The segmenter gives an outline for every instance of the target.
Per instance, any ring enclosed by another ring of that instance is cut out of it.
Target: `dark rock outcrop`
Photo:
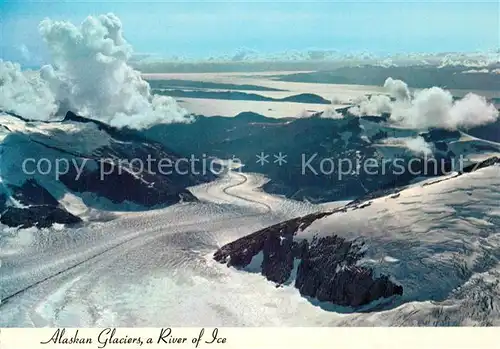
[[[34,226],[38,228],[50,227],[55,223],[71,225],[82,222],[80,218],[73,215],[60,206],[58,201],[44,188],[38,184],[34,179],[28,179],[21,186],[11,185],[7,185],[10,192],[10,198],[18,202],[21,206],[7,206],[7,194],[0,195],[0,223],[12,227],[30,228]]]
[[[466,132],[471,135],[480,139],[488,140],[493,142],[500,143],[500,119],[498,119],[493,123],[489,123],[485,125],[480,126],[469,129]],[[500,99],[493,98],[491,103],[495,103],[498,106],[500,103]]]
[[[83,173],[78,177],[74,167],[70,168],[68,173],[61,176],[61,181],[71,190],[77,192],[91,192],[108,199],[114,203],[122,203],[126,201],[147,207],[159,205],[169,205],[182,201],[196,201],[196,198],[185,188],[198,184],[210,181],[216,178],[214,174],[203,169],[201,164],[197,163],[193,165],[185,161],[179,161],[182,157],[158,142],[152,141],[136,130],[126,128],[118,129],[98,121],[85,118],[68,111],[64,120],[66,122],[93,123],[112,137],[109,145],[94,150],[92,154],[86,154],[87,163],[93,165],[84,167]],[[170,165],[170,167],[159,168],[161,163]]]
[[[250,91],[287,91],[285,90],[279,89],[255,85],[243,84],[235,84],[214,82],[204,81],[182,80],[174,79],[166,79],[158,80],[152,79],[154,80],[147,80],[152,89],[170,89],[174,88],[185,89],[206,89],[227,90]]]
[[[27,179],[21,186],[9,185],[8,186],[11,191],[13,199],[17,200],[20,204],[28,206],[33,205],[59,206],[59,202],[44,188],[37,183],[35,179]]]
[[[326,213],[312,214],[287,221],[259,231],[241,238],[222,247],[214,253],[214,259],[223,263],[228,263],[228,266],[240,267],[244,267],[251,263],[253,257],[263,250],[265,257],[263,263],[266,267],[273,264],[273,260],[280,260],[274,251],[283,247],[283,238],[288,242],[284,246],[288,246],[296,232],[299,228],[304,229],[315,220],[332,213]],[[296,252],[299,248],[298,244],[294,241],[290,247]],[[281,279],[270,278],[270,280],[280,283]],[[289,268],[287,278],[292,268]]]
[[[373,198],[388,195],[395,200],[399,195],[398,190],[403,190],[406,186],[391,189],[379,190],[352,201],[345,206],[335,210],[311,214],[286,221],[258,231],[225,245],[215,252],[213,257],[216,261],[239,268],[247,267],[257,255],[262,254],[260,271],[267,279],[280,285],[294,280],[294,286],[299,289],[301,295],[343,306],[359,307],[381,298],[387,298],[403,294],[403,286],[393,282],[388,275],[375,276],[372,269],[356,264],[365,254],[364,241],[358,240],[349,241],[334,234],[304,239],[297,237],[297,232],[302,231],[311,225],[314,221],[333,214],[340,214],[349,210],[362,209],[370,204]],[[499,157],[492,157],[464,168],[457,176],[500,163]],[[451,179],[447,177],[425,185],[430,185]]]
[[[460,138],[460,132],[441,129],[434,129],[421,133],[417,130],[404,130],[392,126],[388,121],[390,115],[355,117],[349,114],[349,107],[336,110],[345,116],[341,119],[330,119],[321,117],[322,111],[305,118],[275,119],[249,112],[241,113],[235,118],[198,116],[193,124],[179,124],[157,125],[143,132],[149,139],[162,143],[180,153],[194,154],[198,157],[207,154],[224,159],[235,157],[245,164],[245,171],[261,173],[270,179],[263,187],[264,191],[296,200],[306,200],[313,203],[347,200],[380,190],[386,190],[420,181],[424,178],[440,176],[451,170],[459,155],[451,151],[447,144]],[[415,137],[420,135],[435,149],[433,157],[415,154],[404,147],[390,149],[392,155],[387,155],[385,146],[381,146],[386,138]],[[254,160],[261,151],[271,156],[281,153],[287,155],[285,166],[264,166]],[[479,142],[473,144],[478,153],[486,151],[491,152],[493,148]]]
[[[5,151],[16,153],[13,158],[33,157],[36,163],[42,158],[63,163],[62,173],[57,176],[54,171],[42,177],[35,173],[38,183],[51,190],[53,197],[46,191],[31,190],[27,187],[22,190],[12,191],[18,195],[32,195],[36,192],[40,197],[29,205],[46,205],[57,206],[61,195],[68,191],[81,194],[83,201],[87,206],[108,209],[107,202],[99,199],[104,198],[126,210],[146,209],[153,207],[170,205],[183,201],[194,201],[198,200],[185,188],[214,180],[217,176],[213,173],[221,170],[216,165],[211,168],[207,158],[206,167],[201,157],[191,162],[191,156],[183,157],[166,146],[145,136],[142,131],[125,127],[119,129],[99,121],[80,116],[68,111],[62,123],[77,126],[73,132],[75,141],[67,145],[68,134],[62,134],[56,129],[50,134],[38,132],[34,129],[29,132],[11,132],[3,139],[3,144],[12,145]],[[3,161],[0,165],[4,183],[18,182],[18,177],[21,172],[20,164],[13,164]],[[94,147],[90,139],[101,136],[108,141]],[[23,121],[27,121],[16,115],[11,115]],[[19,175],[14,169],[19,165]],[[22,203],[22,198],[12,197]],[[29,180],[22,184],[29,186]],[[52,202],[45,202],[51,196]]]
[[[312,239],[312,241],[296,239],[295,235],[298,230],[303,230],[315,220],[334,213],[338,213],[343,210],[335,211],[308,215],[275,225],[242,238],[222,247],[214,255],[214,260],[233,266],[242,268],[248,266],[256,255],[263,253],[261,272],[268,280],[275,282],[279,285],[295,278],[295,287],[299,289],[301,295],[311,297],[321,301],[327,301],[339,305],[356,307],[364,305],[380,298],[386,298],[396,295],[402,295],[403,287],[395,284],[386,276],[374,277],[372,269],[357,266],[356,262],[363,257],[363,244],[357,241],[348,241],[335,235]],[[296,275],[292,275],[297,263]]]
[[[184,176],[174,173],[162,175],[157,170],[137,167],[132,161],[127,159],[133,151],[137,151],[133,145],[128,145],[130,149],[121,151],[117,148],[100,149],[102,158],[86,162],[94,166],[85,166],[79,177],[75,168],[71,167],[68,172],[60,177],[61,182],[72,191],[81,193],[88,192],[94,193],[101,197],[105,197],[114,203],[130,202],[147,207],[151,207],[156,205],[175,204],[181,200],[188,201],[196,201],[195,197],[184,188],[202,182],[193,180],[193,176]],[[151,148],[146,150],[146,145],[142,145],[141,153],[135,152],[136,158],[141,160],[142,164],[146,164],[148,155],[158,163],[162,159],[172,159],[172,157],[158,149]],[[104,160],[109,159],[115,158],[117,161]]]
[[[369,303],[375,300],[403,294],[403,287],[395,284],[389,280],[388,276],[383,275],[377,278],[373,276],[373,272],[370,268],[360,267],[355,264],[364,254],[362,250],[363,245],[355,241],[348,241],[337,236],[333,235],[319,239],[315,239],[305,250],[298,267],[295,285],[302,295],[312,297],[322,301],[329,301],[338,305],[358,307]]]
[[[457,140],[461,137],[461,133],[458,131],[452,131],[444,129],[439,129],[433,128],[435,129],[431,129],[427,132],[419,134],[427,142],[434,142],[453,141]]]
[[[287,102],[302,103],[327,104],[331,104],[331,102],[318,95],[310,93],[306,93],[290,96],[283,98],[274,98],[258,94],[238,91],[211,91],[197,90],[163,89],[161,90],[155,90],[154,93],[162,95],[166,95],[177,98],[200,98],[207,99],[230,100],[259,101]]]
[[[429,88],[433,86],[445,87],[448,89],[481,90],[485,89],[495,91],[500,90],[500,82],[496,74],[462,74],[463,71],[471,69],[462,65],[442,67],[433,66],[411,65],[385,67],[374,65],[362,65],[358,66],[347,66],[330,69],[332,68],[319,69],[313,72],[301,72],[283,75],[274,78],[282,81],[297,82],[339,84],[368,85],[373,85],[382,86],[387,77],[392,76],[405,81],[412,88]]]
[[[62,208],[53,206],[44,205],[42,206],[34,206],[26,208],[8,207],[1,213],[0,218],[1,223],[10,227],[30,228],[34,226],[38,228],[44,228],[52,226],[55,223],[72,225],[81,222],[81,219],[71,214]]]
[[[477,163],[474,163],[465,167],[461,170],[461,173],[469,173],[478,170],[482,168],[488,167],[496,164],[500,164],[500,158],[496,157],[492,157]]]

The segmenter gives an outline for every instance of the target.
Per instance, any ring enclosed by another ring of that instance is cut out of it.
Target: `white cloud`
[[[489,73],[489,70],[485,68],[483,69],[472,69],[463,71],[460,73],[467,74],[484,73]]]
[[[353,102],[353,97],[349,95],[335,95],[330,98],[331,104],[335,105],[350,104]]]
[[[423,137],[417,136],[419,137],[403,138],[388,138],[382,141],[385,144],[396,145],[405,147],[410,151],[418,155],[422,155],[429,156],[433,154],[433,148],[432,144],[426,142]]]
[[[0,60],[0,109],[6,111],[12,112],[25,117],[38,120],[46,120],[49,115],[53,115],[57,109],[57,105],[52,92],[44,81],[43,81],[35,74],[26,74],[21,71],[19,64],[16,64]]]
[[[395,121],[407,126],[414,128],[424,128],[439,127],[449,129],[456,129],[460,127],[472,127],[487,124],[495,121],[499,115],[498,111],[493,105],[488,103],[484,97],[471,93],[467,94],[462,100],[454,101],[451,93],[438,87],[434,87],[418,92],[410,103],[393,106],[393,111],[391,118]]]
[[[392,105],[391,101],[389,97],[384,95],[374,95],[369,98],[365,97],[364,99],[358,100],[358,105],[353,107],[349,108],[349,112],[354,115],[357,116],[369,115],[374,116],[379,116],[383,113],[390,113],[392,109]]]
[[[388,89],[389,94],[397,100],[409,100],[411,97],[410,92],[408,88],[408,86],[404,81],[400,80],[396,80],[391,77],[387,78],[384,84],[384,88]]]
[[[428,143],[421,137],[417,137],[413,138],[405,139],[404,143],[409,150],[416,154],[422,154],[426,156],[430,156],[433,152],[432,145]]]
[[[466,127],[482,125],[496,121],[499,116],[499,112],[492,104],[488,104],[484,97],[471,93],[469,93],[463,98],[454,103],[450,111],[450,120],[449,124]]]
[[[124,40],[121,21],[112,14],[95,17],[88,16],[78,28],[69,22],[47,20],[40,22],[40,32],[48,46],[54,61],[54,65],[42,68],[42,75],[54,90],[58,101],[63,101],[72,109],[78,113],[103,120],[113,125],[141,128],[160,122],[184,122],[190,120],[185,111],[170,97],[152,95],[148,83],[142,79],[141,74],[127,64],[132,54],[132,47]]]
[[[101,120],[115,126],[128,126],[134,128],[143,128],[157,123],[186,122],[192,121],[191,117],[170,97],[152,95],[149,84],[143,80],[139,72],[133,69],[128,63],[132,56],[132,48],[123,37],[121,21],[114,15],[110,14],[96,17],[89,16],[78,27],[69,22],[46,19],[40,23],[39,30],[51,53],[53,64],[42,67],[36,85],[20,77],[19,69],[13,73],[16,79],[7,80],[9,95],[2,95],[2,104],[13,106],[16,103],[18,112],[32,118],[33,112],[26,114],[31,108],[27,105],[33,100],[43,101],[40,97],[42,93],[49,106],[33,108],[38,109],[36,118],[48,120],[54,117],[55,111],[53,105],[54,99],[61,108],[72,110],[79,114]],[[23,92],[11,92],[17,90]]]
[[[343,117],[343,115],[336,110],[332,108],[328,108],[324,110],[320,117],[322,118],[335,119],[342,119]]]
[[[430,128],[444,128],[453,130],[462,127],[466,128],[488,124],[498,119],[499,113],[497,109],[483,97],[476,94],[470,93],[458,101],[454,101],[451,93],[438,87],[421,90],[412,97],[406,83],[400,80],[395,80],[389,77],[383,85],[396,100],[392,101],[386,95],[374,95],[369,98],[365,96],[357,99],[354,106],[350,108],[349,112],[356,116],[371,115],[376,116],[382,113],[390,113],[392,121],[406,127],[421,129]]]

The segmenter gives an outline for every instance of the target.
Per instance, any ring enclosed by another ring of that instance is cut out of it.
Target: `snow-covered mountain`
[[[240,114],[234,118],[198,116],[193,124],[158,125],[144,131],[145,136],[184,154],[195,154],[198,158],[205,154],[225,159],[235,156],[244,164],[244,171],[261,173],[271,180],[263,187],[265,191],[297,200],[304,200],[317,203],[353,199],[378,189],[406,184],[426,176],[432,177],[451,170],[452,162],[456,164],[462,156],[465,164],[477,154],[494,154],[500,151],[500,144],[474,138],[460,131],[450,131],[443,129],[413,129],[399,127],[389,121],[387,116],[366,116],[360,117],[349,115],[347,110],[338,110],[346,116],[339,119],[326,118],[320,114],[305,118],[276,119],[249,112]],[[273,154],[286,154],[286,165],[275,166]],[[399,157],[405,173],[394,173],[393,161]],[[264,164],[255,161],[260,153],[269,155],[270,163]],[[425,165],[431,157],[444,165],[436,167]],[[363,167],[368,160],[375,161],[377,169]],[[411,158],[421,160],[410,163]],[[347,171],[350,163],[353,171]]]
[[[151,158],[175,161],[183,156],[205,152],[209,158],[228,159],[235,155],[243,161],[243,167],[232,169],[237,172],[259,170],[262,188],[267,191],[278,183],[300,188],[309,195],[315,190],[327,199],[332,192],[340,199],[353,199],[349,204],[333,209],[307,203],[297,211],[308,214],[261,229],[265,222],[277,223],[279,217],[289,219],[294,214],[277,211],[269,204],[274,201],[292,204],[293,200],[265,197],[264,201],[246,199],[235,191],[229,197],[242,201],[247,216],[259,220],[257,232],[232,240],[224,234],[213,259],[252,273],[260,273],[280,287],[294,287],[311,303],[327,310],[351,314],[346,324],[371,324],[375,321],[409,324],[447,323],[447,312],[461,312],[462,317],[453,316],[454,324],[489,324],[487,315],[495,316],[497,290],[494,282],[499,254],[496,227],[499,223],[498,202],[499,146],[495,142],[478,138],[468,133],[441,129],[415,130],[390,125],[384,117],[347,117],[343,119],[326,119],[319,115],[303,119],[271,120],[259,115],[246,113],[233,119],[197,117],[196,123],[188,125],[157,125],[144,130],[120,129],[69,112],[62,121],[34,122],[13,114],[4,113],[0,116],[1,148],[0,168],[1,188],[1,223],[8,226],[45,228],[57,223],[85,230],[86,221],[114,218],[115,211],[146,211],[185,201],[207,200],[202,191],[187,188],[212,181],[217,177],[211,172],[194,172],[188,163],[181,162],[181,171],[166,175],[143,168],[139,171],[130,160]],[[445,167],[420,175],[383,173],[373,176],[358,170],[335,182],[312,175],[295,183],[297,176],[290,167],[276,170],[257,167],[253,158],[258,145],[266,146],[269,152],[285,148],[289,155],[307,151],[340,159],[427,159],[426,155],[444,162]],[[234,203],[214,203],[210,204],[209,212],[240,212]],[[243,181],[223,187],[223,192],[244,184],[248,177],[242,176]],[[453,162],[459,156],[466,160],[457,168]],[[365,312],[374,312],[374,319],[358,315]],[[478,312],[477,307],[488,301],[486,310]],[[110,165],[105,176],[100,173],[103,165]],[[418,315],[414,316],[410,306],[418,307]],[[49,164],[68,167],[46,169]],[[485,295],[479,292],[478,287],[489,289]],[[198,209],[205,210],[206,203],[201,203]],[[33,159],[26,168],[25,159]],[[221,142],[220,133],[228,136]],[[428,308],[421,303],[431,302]]]
[[[361,117],[347,116],[342,119],[327,119],[321,115],[300,119],[274,119],[251,113],[244,113],[234,118],[207,117],[199,116],[193,124],[161,124],[141,130],[112,127],[99,121],[81,117],[68,112],[63,120],[54,122],[29,121],[20,116],[4,113],[0,115],[2,151],[0,166],[0,176],[2,180],[2,198],[0,202],[5,211],[0,217],[2,223],[12,226],[49,226],[53,223],[75,223],[80,221],[82,214],[97,211],[143,210],[196,199],[186,188],[201,183],[213,180],[216,176],[200,162],[177,161],[192,157],[199,159],[230,159],[235,157],[242,162],[244,171],[261,173],[270,179],[263,187],[266,192],[282,195],[293,199],[319,203],[360,198],[382,190],[389,190],[430,177],[443,175],[455,167],[469,164],[500,152],[498,143],[480,139],[460,131],[449,131],[440,129],[420,130],[401,128],[389,123],[385,117]],[[287,156],[285,166],[265,165],[256,162],[256,155],[262,152],[269,155],[282,153]],[[179,167],[163,176],[157,167],[161,159]],[[392,162],[398,158],[406,170],[395,174]],[[337,165],[346,160],[357,166],[349,172]],[[334,164],[327,174],[321,171],[325,158]],[[367,159],[376,161],[377,171],[363,165]],[[151,168],[147,168],[148,158],[155,160]],[[434,160],[441,162],[442,166],[428,165]],[[26,212],[34,219],[26,220]]]
[[[181,59],[169,65],[183,74],[162,74],[163,63],[151,61],[138,72],[133,47],[126,40],[120,18],[111,13],[86,17],[80,25],[47,17],[37,26],[44,45],[29,40],[43,56],[44,66],[33,71],[20,64],[0,59],[0,327],[71,327],[200,326],[500,325],[500,210],[500,140],[498,64],[488,55],[475,57],[480,67],[466,63],[470,56],[461,57],[461,65],[449,66],[450,57],[427,57],[435,62],[397,67],[387,61],[370,66],[353,66],[365,60],[355,59],[345,67],[327,67],[311,55],[313,71],[297,71],[301,62],[290,64],[200,62],[183,64]],[[290,67],[293,71],[260,71],[265,69]],[[207,67],[220,73],[195,73]]]
[[[61,122],[33,122],[12,114],[0,114],[0,134],[1,144],[0,167],[1,194],[0,207],[2,212],[0,222],[9,226],[49,226],[53,223],[70,224],[81,222],[79,216],[94,209],[123,211],[148,209],[196,199],[186,188],[216,178],[212,173],[196,175],[187,163],[179,162],[179,171],[166,175],[154,167],[148,168],[144,165],[149,158],[153,160],[165,159],[175,163],[180,156],[159,143],[149,141],[141,136],[139,132],[127,129],[119,130],[97,121],[81,118],[69,112]]]
[[[500,235],[498,229],[500,225],[500,213],[498,204],[500,200],[500,158],[493,157],[461,172],[425,181],[403,188],[392,194],[364,200],[358,200],[338,209],[311,214],[268,227],[223,246],[214,255],[215,260],[254,273],[261,273],[269,280],[281,285],[292,284],[313,303],[337,311],[353,313],[339,324],[348,325],[375,325],[388,324],[413,325],[500,325],[500,289],[499,285]],[[376,311],[369,317],[362,315],[363,311]],[[333,303],[344,309],[329,305]]]

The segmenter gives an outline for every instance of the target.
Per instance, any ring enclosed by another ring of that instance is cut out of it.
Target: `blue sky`
[[[156,54],[162,56],[181,56],[193,58],[205,58],[212,55],[233,54],[239,49],[246,48],[266,53],[290,50],[306,51],[310,49],[383,53],[428,52],[460,52],[493,49],[499,48],[500,27],[499,22],[500,13],[498,1],[481,2],[473,1],[368,1],[332,1],[328,2],[254,1],[168,1],[116,1],[103,3],[78,1],[0,1],[0,58],[21,61],[27,64],[36,64],[44,60],[44,48],[37,31],[38,22],[46,17],[80,23],[87,15],[113,12],[122,20],[126,37],[136,52]]]

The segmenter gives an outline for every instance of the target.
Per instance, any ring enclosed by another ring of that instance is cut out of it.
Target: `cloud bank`
[[[79,114],[100,120],[118,127],[144,128],[159,123],[186,122],[193,121],[185,109],[181,108],[172,97],[152,95],[149,84],[143,80],[139,72],[133,69],[128,63],[132,56],[132,48],[123,37],[121,21],[113,13],[95,17],[89,16],[78,27],[69,22],[46,19],[41,22],[39,28],[40,34],[47,45],[52,58],[52,63],[41,68],[39,78],[32,81],[22,77],[18,66],[7,64],[0,65],[0,76],[7,75],[12,77],[0,86],[11,93],[0,99],[0,107],[35,119],[49,120],[54,118],[57,108],[62,113],[71,110]],[[47,101],[48,106],[25,106],[33,101],[43,101]]]
[[[371,115],[375,116],[379,116],[384,113],[390,113],[392,109],[392,104],[391,100],[388,96],[384,95],[372,95],[374,96],[366,97],[357,102],[360,103],[354,107],[348,108],[350,113],[356,116]]]
[[[421,154],[427,156],[428,156],[432,155],[433,151],[432,144],[426,142],[423,137],[414,137],[416,138],[412,138],[406,139],[405,138],[404,143],[409,150],[416,154]]]
[[[401,146],[406,148],[410,151],[415,154],[429,156],[433,155],[433,148],[432,144],[426,142],[423,137],[417,136],[419,137],[403,138],[388,138],[382,141],[384,144],[395,145]]]
[[[412,96],[406,83],[400,80],[389,78],[385,81],[384,86],[388,93],[394,100],[390,99],[387,95],[375,95],[358,100],[355,106],[349,109],[350,113],[356,116],[370,115],[379,116],[383,113],[389,113],[391,121],[407,127],[420,129],[433,128],[444,128],[452,130],[479,126],[494,122],[499,118],[499,111],[483,97],[473,93],[468,94],[460,100],[454,101],[450,92],[438,87],[423,89]]]
[[[34,74],[23,73],[19,65],[11,62],[5,62],[0,59],[0,110],[9,111],[30,119],[41,120],[46,120],[57,111],[58,107],[53,94],[48,85]]]
[[[403,101],[406,100],[410,100],[411,96],[408,86],[404,81],[400,80],[395,80],[390,77],[388,78],[387,78],[384,84],[384,88],[386,88],[391,96],[397,100]]]
[[[320,118],[333,119],[341,119],[343,118],[343,114],[340,113],[333,108],[327,108],[321,113]]]
[[[391,119],[409,127],[416,128],[429,128],[436,127],[454,130],[458,128],[468,128],[483,125],[494,122],[499,118],[499,111],[483,97],[472,93],[467,94],[464,98],[454,101],[451,93],[438,87],[433,87],[418,92],[410,103],[406,104],[401,104],[393,108]]]

